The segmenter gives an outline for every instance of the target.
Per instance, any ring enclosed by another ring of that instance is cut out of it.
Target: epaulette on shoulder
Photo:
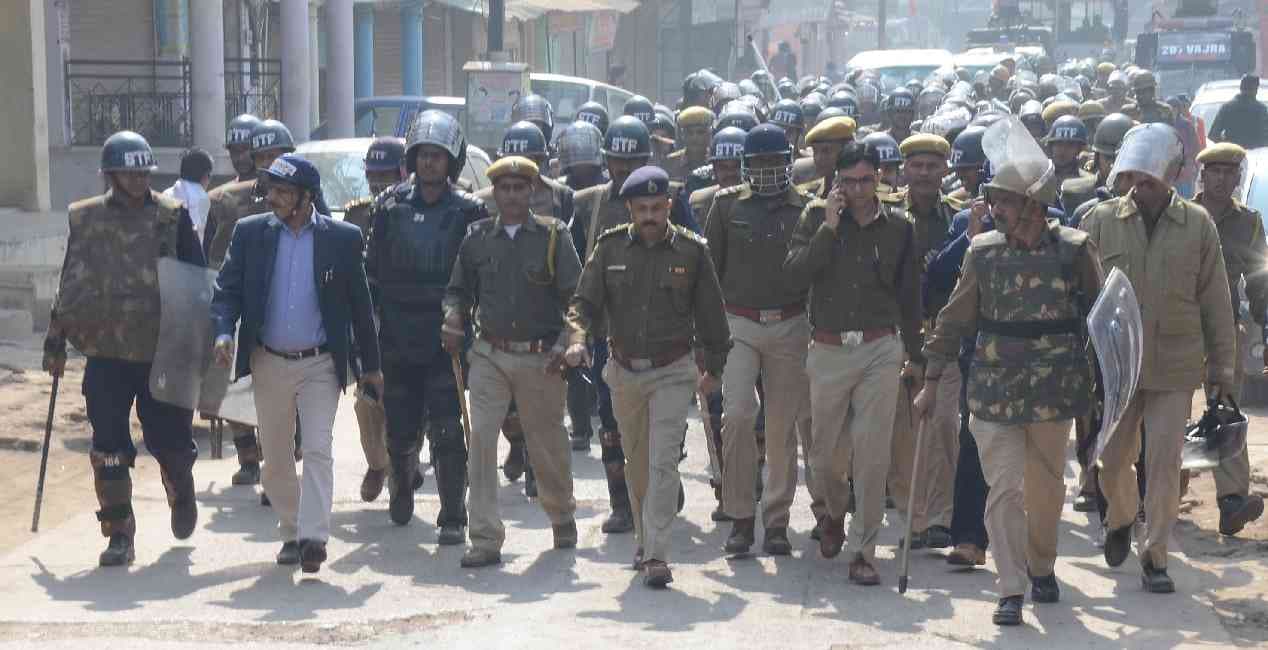
[[[741,198],[747,187],[744,183],[720,189],[714,195],[715,200],[726,198]]]
[[[1062,226],[1059,229],[1060,236],[1070,243],[1080,247],[1088,241],[1090,234],[1077,228],[1073,228]]]
[[[73,202],[68,207],[68,212],[73,213],[81,212],[88,209],[99,206],[104,205],[107,199],[106,194],[90,197]]]
[[[949,194],[943,196],[942,202],[946,204],[957,212],[965,208],[968,202]]]
[[[566,224],[557,218],[547,215],[538,215],[534,214],[537,223],[542,226],[549,229],[566,230]]]
[[[624,224],[610,228],[601,233],[598,238],[600,241],[620,235],[627,235],[632,227],[632,224]]]
[[[906,190],[901,190],[887,194],[878,194],[879,200],[884,203],[899,205],[905,203],[907,197]]]
[[[681,158],[685,155],[685,149],[681,149],[670,153],[667,157],[667,159],[673,159],[675,160]]]
[[[467,231],[467,235],[478,234],[483,234],[488,232],[493,226],[495,222],[495,218],[491,217],[485,217],[469,224]]]
[[[677,224],[671,224],[674,229],[676,234],[702,247],[707,245],[707,241],[705,238],[690,230]]]
[[[706,164],[692,170],[691,174],[700,178],[711,178],[713,174],[713,169],[712,164]]]

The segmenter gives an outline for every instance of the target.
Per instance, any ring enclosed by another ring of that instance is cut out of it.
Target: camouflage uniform
[[[70,204],[67,250],[44,347],[47,354],[63,358],[67,341],[87,357],[82,386],[92,437],[91,463],[100,510],[96,513],[103,536],[134,538],[136,526],[131,504],[132,484],[130,475],[137,453],[130,431],[129,415],[135,401],[146,447],[159,463],[169,504],[174,510],[193,506],[194,490],[191,468],[198,454],[192,435],[192,411],[156,401],[149,389],[149,373],[159,335],[160,310],[157,259],[168,256],[203,267],[206,263],[189,215],[179,201],[152,191],[139,211],[128,207],[111,193]]]
[[[1093,394],[1092,377],[1080,323],[1098,293],[1103,275],[1096,250],[1086,234],[1051,222],[1033,249],[1021,248],[997,230],[974,238],[964,260],[962,275],[924,348],[928,361],[926,380],[933,381],[945,372],[955,373],[962,338],[977,336],[967,382],[970,427],[981,455],[983,471],[990,488],[986,522],[999,577],[1000,598],[1024,594],[1029,575],[1044,577],[1052,575],[1057,553],[1057,535],[1064,495],[1063,477],[1066,447],[1072,420],[1087,411]]]
[[[204,238],[209,268],[219,269],[222,265],[231,240],[234,227],[237,221],[245,217],[271,211],[265,199],[264,186],[255,179],[220,185],[208,194],[210,205],[207,221],[207,232]],[[263,458],[254,427],[230,421],[228,427],[232,436],[239,463],[242,468],[254,468],[254,476],[241,470],[235,476],[235,484],[252,484],[258,482],[258,467]]]

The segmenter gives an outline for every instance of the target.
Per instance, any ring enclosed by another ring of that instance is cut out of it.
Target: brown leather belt
[[[727,312],[762,324],[781,322],[801,315],[805,313],[805,306],[803,302],[770,309],[756,309],[728,304],[725,308]]]
[[[531,341],[514,341],[485,334],[480,334],[478,338],[488,343],[496,350],[509,353],[521,354],[540,353],[551,350],[558,336],[553,336]]]
[[[815,342],[825,344],[837,346],[866,344],[895,333],[893,325],[884,327],[842,332],[834,331],[818,328],[814,329],[812,337]]]
[[[687,343],[677,343],[672,345],[667,349],[650,357],[636,358],[627,356],[614,346],[610,348],[611,358],[624,368],[632,372],[639,372],[664,367],[677,361],[691,351],[691,346]]]

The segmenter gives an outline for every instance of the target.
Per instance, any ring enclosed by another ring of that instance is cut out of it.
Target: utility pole
[[[503,32],[505,20],[505,0],[489,0],[488,33],[487,51],[491,53],[504,51],[504,41]]]
[[[877,16],[877,49],[883,50],[887,48],[886,28],[887,16],[887,8],[888,0],[877,0],[878,5]]]

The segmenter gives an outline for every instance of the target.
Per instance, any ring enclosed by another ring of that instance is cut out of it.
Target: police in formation
[[[993,557],[999,585],[995,624],[1021,624],[1026,591],[1036,604],[1059,601],[1057,530],[1065,495],[1064,466],[1072,429],[1080,468],[1074,508],[1091,516],[1108,566],[1124,563],[1139,516],[1141,581],[1147,592],[1172,592],[1167,550],[1186,478],[1180,457],[1193,391],[1235,401],[1242,384],[1241,343],[1260,340],[1268,304],[1268,249],[1259,214],[1235,199],[1247,153],[1237,142],[1254,111],[1222,113],[1219,142],[1199,152],[1183,145],[1183,100],[1160,102],[1152,71],[1087,60],[1055,65],[1044,57],[1010,57],[988,72],[943,70],[898,84],[861,69],[840,78],[773,79],[766,70],[730,83],[708,69],[688,74],[677,111],[636,95],[616,115],[590,101],[558,124],[551,103],[537,94],[519,99],[488,176],[493,185],[472,196],[458,185],[468,149],[457,119],[436,110],[419,114],[405,139],[378,138],[365,155],[371,195],[346,206],[345,220],[365,233],[364,259],[382,356],[383,392],[365,380],[356,405],[367,466],[361,497],[370,502],[388,487],[390,519],[403,526],[412,521],[424,438],[440,497],[438,544],[470,544],[460,563],[471,568],[499,564],[507,533],[499,515],[496,449],[500,432],[512,442],[501,471],[541,502],[559,549],[578,545],[571,453],[589,451],[595,415],[610,507],[602,532],[635,534],[634,567],[650,587],[672,582],[670,532],[685,498],[679,469],[692,399],[704,417],[715,522],[730,522],[722,552],[748,558],[760,534],[765,555],[791,555],[804,528],[827,559],[844,553],[849,582],[867,587],[886,581],[875,550],[888,508],[911,532],[898,542],[906,550],[951,548],[946,562],[971,569]],[[136,134],[119,133],[102,150],[109,193],[71,206],[71,242],[46,349],[46,367],[60,373],[68,340],[90,358],[84,384],[94,430],[92,460],[108,547],[101,564],[124,564],[132,553],[127,408],[136,400],[147,443],[162,467],[177,538],[194,528],[190,412],[154,401],[144,381],[154,345],[155,258],[203,259],[183,208],[148,190],[149,148]],[[1123,272],[1145,308],[1139,387],[1115,428],[1100,434],[1102,380],[1084,323],[1113,269]],[[206,259],[221,266],[236,222],[264,208],[273,160],[295,148],[284,124],[240,115],[225,139],[238,178],[212,192]],[[1234,535],[1263,514],[1244,452],[1228,456],[1214,472],[1222,534]],[[250,427],[231,424],[239,457],[238,484],[258,482],[262,457]],[[1185,165],[1198,169],[1202,190],[1192,199],[1176,188]],[[809,499],[805,514],[795,511],[800,449]],[[112,255],[133,260],[127,277],[97,269]],[[1235,299],[1243,284],[1250,309]]]

